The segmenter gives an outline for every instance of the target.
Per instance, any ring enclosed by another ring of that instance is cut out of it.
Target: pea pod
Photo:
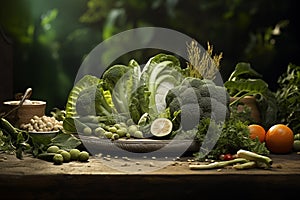
[[[51,162],[52,160],[53,162],[53,158],[56,153],[47,153],[49,152],[45,153],[38,154],[37,158],[40,159]]]
[[[17,129],[8,121],[4,118],[0,118],[0,128],[1,128],[7,132],[7,133],[11,135],[11,137],[15,140],[17,139],[18,133]]]

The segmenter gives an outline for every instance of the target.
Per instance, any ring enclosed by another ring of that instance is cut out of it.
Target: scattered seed
[[[124,163],[120,166],[123,167],[129,166],[129,164],[128,163]]]
[[[108,157],[103,157],[104,160],[110,161],[111,159]]]
[[[121,158],[126,161],[130,161],[131,160],[127,157],[125,156]]]

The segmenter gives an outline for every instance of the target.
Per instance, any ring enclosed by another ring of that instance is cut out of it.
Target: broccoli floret
[[[229,96],[224,87],[216,86],[213,81],[207,80],[202,80],[195,78],[188,77],[183,80],[182,84],[170,90],[166,97],[166,101],[167,105],[170,109],[171,117],[175,117],[173,113],[180,111],[180,115],[176,116],[178,117],[177,121],[185,130],[189,129],[194,128],[195,123],[198,124],[200,119],[206,118],[210,118],[216,121],[216,122],[220,122],[229,117]]]
[[[200,104],[201,109],[205,112],[211,112],[212,108],[212,105],[214,105],[218,102],[216,100],[210,97],[202,97],[200,100],[199,98]]]
[[[202,80],[197,78],[189,77],[187,77],[182,81],[181,86],[190,87],[201,88],[199,87],[205,84],[205,81]]]
[[[181,107],[180,119],[181,125],[183,130],[189,130],[195,128],[198,124],[200,120],[200,117],[202,112],[199,106],[199,104],[195,103],[197,104],[186,104]]]
[[[203,97],[210,97],[210,92],[207,86],[205,85],[202,86],[195,91],[197,91],[197,95],[199,99]]]
[[[224,105],[228,105],[230,101],[230,98],[228,93],[224,87],[218,86],[214,86],[216,87],[209,87],[210,97],[211,97],[224,104]]]
[[[228,112],[229,110],[227,106],[220,102],[216,100],[214,100],[212,104],[212,108],[211,112],[214,114],[214,118],[213,118],[216,122],[220,122],[224,121],[228,116],[229,118],[229,112]]]
[[[186,89],[184,89],[186,90],[182,92],[179,97],[181,101],[181,102],[184,106],[184,104],[189,104],[193,103],[198,104],[198,92],[196,88],[191,87]]]

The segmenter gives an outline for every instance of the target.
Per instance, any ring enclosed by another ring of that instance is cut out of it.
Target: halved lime
[[[157,118],[152,122],[150,130],[152,134],[153,135],[157,137],[162,137],[167,135],[171,133],[173,125],[171,121],[172,120],[170,120],[166,118]]]

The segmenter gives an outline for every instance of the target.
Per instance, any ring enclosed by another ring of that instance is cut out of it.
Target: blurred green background
[[[86,55],[102,41],[119,32],[138,27],[152,26],[168,28],[178,31],[196,39],[204,48],[209,41],[213,46],[215,54],[224,53],[221,62],[221,76],[226,80],[237,63],[242,61],[250,62],[252,67],[261,74],[272,90],[276,90],[278,77],[286,70],[287,65],[291,63],[299,65],[299,37],[296,31],[298,25],[296,1],[290,0],[196,0],[154,0],[150,1],[136,0],[50,0],[46,1],[36,0],[20,0],[16,1],[1,1],[0,6],[0,25],[13,42],[14,58],[14,92],[24,92],[27,87],[33,87],[32,99],[42,99],[47,101],[47,110],[57,107],[63,110],[69,93],[73,85],[77,71]],[[121,57],[116,62],[127,64],[132,57],[140,63],[147,61],[157,51],[138,51]]]

